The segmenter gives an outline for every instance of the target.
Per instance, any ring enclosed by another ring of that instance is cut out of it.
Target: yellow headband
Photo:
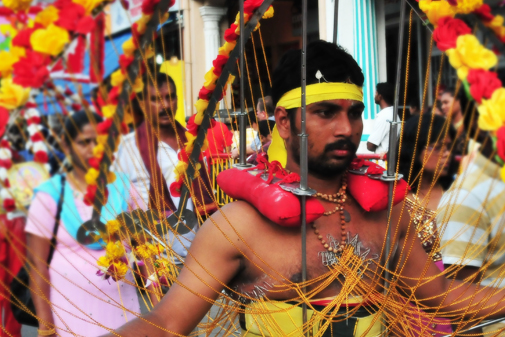
[[[321,101],[339,99],[350,99],[363,102],[363,96],[362,89],[357,86],[357,85],[345,83],[328,83],[320,83],[308,85],[306,88],[306,105],[312,104]],[[272,141],[268,151],[269,162],[279,161],[284,168],[287,161],[287,153],[284,141],[280,136],[276,126],[272,131]],[[284,94],[278,102],[277,105],[289,109],[301,107],[301,88],[296,88]]]
[[[324,82],[315,84],[307,85],[306,90],[306,105],[307,105],[322,101],[338,99],[349,99],[363,102],[363,93],[361,88],[354,84],[344,83],[328,83]],[[284,94],[278,102],[277,105],[289,109],[301,107],[301,88],[296,88]]]

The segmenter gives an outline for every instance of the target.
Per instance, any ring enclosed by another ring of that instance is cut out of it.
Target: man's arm
[[[223,208],[206,221],[199,230],[192,244],[183,268],[178,278],[177,283],[173,285],[158,305],[149,313],[128,323],[116,331],[116,335],[124,337],[164,337],[189,334],[203,318],[226,285],[239,271],[242,258],[239,249],[244,251],[243,244],[230,223],[235,225],[246,221],[243,214],[248,212],[248,206],[241,202],[236,202]],[[115,334],[108,334],[107,337],[111,337]],[[226,219],[222,214],[226,212]]]
[[[368,141],[367,144],[367,149],[372,152],[375,152],[378,146],[379,145],[376,145]]]

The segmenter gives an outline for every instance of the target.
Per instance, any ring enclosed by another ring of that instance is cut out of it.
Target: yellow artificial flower
[[[115,219],[107,221],[106,226],[108,234],[113,234],[119,231],[121,227],[121,222]]]
[[[39,23],[45,28],[59,19],[59,10],[55,7],[51,5],[50,5],[36,15],[35,19],[35,23]]]
[[[207,89],[210,90],[214,90],[216,86],[216,83],[219,77],[215,75],[213,71],[214,69],[214,67],[212,67],[204,76],[205,81],[203,86]],[[199,100],[198,100],[196,105],[198,105],[198,101],[201,101]],[[208,106],[208,102],[206,100],[207,104]],[[197,109],[198,111],[198,106]]]
[[[195,168],[194,178],[196,178],[200,177],[200,173],[201,165],[200,163],[196,163]],[[207,140],[205,140],[204,143],[207,142],[207,144],[208,144]],[[204,150],[203,149],[202,147],[202,150],[203,151],[206,151]]]
[[[456,8],[456,12],[462,14],[467,14],[471,13],[481,7],[483,3],[483,0],[458,0],[457,3]]]
[[[128,267],[125,263],[118,261],[120,262],[115,262],[112,264],[114,267],[114,275],[111,275],[115,281],[119,281],[123,279],[128,271]]]
[[[454,17],[456,13],[456,9],[450,5],[447,1],[443,0],[436,1],[430,0],[420,0],[419,5],[420,9],[426,14],[431,24],[436,27],[440,18],[447,17]]]
[[[175,176],[175,180],[179,182],[180,178],[184,177],[186,171],[188,167],[188,163],[187,163],[183,161],[179,161],[176,165],[174,170]]]
[[[272,5],[271,5],[263,15],[262,18],[264,19],[268,19],[273,17],[274,15],[274,9]]]
[[[197,115],[199,114],[203,114],[202,115],[200,120],[198,116],[195,117],[195,122],[197,125],[201,125],[202,120],[204,111],[207,109],[209,102],[210,101],[200,99],[199,98],[195,104]],[[196,120],[199,119],[199,122]]]
[[[133,38],[129,38],[129,39],[125,41],[122,45],[122,49],[124,54],[129,57],[133,56],[134,52],[136,49],[136,47],[133,41]]]
[[[91,14],[92,11],[99,5],[104,2],[106,1],[104,0],[72,0],[72,2],[80,5],[84,7],[85,10],[87,15]]]
[[[140,35],[144,34],[148,23],[152,16],[153,15],[142,15],[140,19],[136,21],[137,25],[137,30]]]
[[[0,60],[2,60],[0,63],[0,76],[5,78],[11,74],[13,69],[13,65],[18,62],[20,58],[25,56],[25,49],[23,48],[14,46],[8,51],[0,51]]]
[[[195,114],[195,118],[194,120],[195,124],[200,125],[201,125],[202,122],[204,117],[204,111],[198,111],[196,115]]]
[[[93,149],[93,156],[98,158],[102,157],[103,154],[105,149],[104,145],[103,145],[100,143],[98,143]]]
[[[23,87],[13,83],[12,77],[1,79],[0,92],[0,106],[10,110],[17,108],[25,104],[29,98],[30,92],[30,88],[23,88]]]
[[[501,37],[505,36],[504,17],[500,15],[496,15],[491,22],[487,23],[486,26],[493,30],[495,34]]]
[[[505,166],[503,166],[500,171],[500,174],[503,181],[505,182]]]
[[[97,138],[97,144],[100,144],[104,146],[107,144],[108,135],[98,135]]]
[[[147,59],[149,59],[155,56],[155,54],[154,49],[150,46],[148,46],[144,51],[144,57]]]
[[[116,178],[116,174],[114,172],[110,171],[109,171],[107,175],[107,182],[110,184],[115,182]]]
[[[113,117],[115,114],[117,106],[115,105],[106,105],[102,107],[102,113],[104,117],[109,119]]]
[[[231,42],[225,42],[225,44],[221,47],[219,48],[218,53],[219,55],[228,56],[234,48],[237,42],[235,41]]]
[[[135,252],[136,254],[139,258],[144,260],[149,258],[151,257],[151,253],[147,243],[136,247],[135,248]]]
[[[16,12],[19,11],[25,11],[29,9],[31,4],[32,0],[2,0],[2,4],[6,7]]]
[[[141,76],[139,76],[135,81],[132,86],[132,90],[137,93],[143,92],[144,88],[144,84]]]
[[[457,38],[457,44],[456,48],[447,49],[446,53],[452,66],[457,70],[458,77],[462,80],[465,80],[470,69],[483,69],[487,70],[495,66],[498,60],[496,54],[484,47],[474,35],[466,34],[467,35],[462,35]]]
[[[89,168],[89,169],[85,176],[85,180],[88,185],[96,185],[96,180],[98,179],[99,175],[99,171],[94,168]]]
[[[120,85],[125,81],[126,77],[122,72],[121,69],[119,69],[111,74],[111,84],[114,88],[115,87]]]
[[[126,253],[125,249],[123,245],[120,241],[115,241],[117,242],[109,242],[106,246],[106,256],[111,260],[116,260],[122,258]]]
[[[149,242],[148,247],[150,251],[151,255],[158,255],[164,252],[165,249],[164,248],[161,244],[150,244]]]
[[[105,256],[100,256],[97,261],[97,265],[103,267],[108,268],[110,265],[111,261]]]
[[[481,104],[478,108],[479,114],[478,125],[480,129],[487,131],[495,131],[499,129],[505,122],[505,88],[497,88],[493,93],[489,100],[483,99]]]
[[[57,56],[64,50],[66,43],[67,45],[70,41],[69,33],[64,29],[53,24],[51,24],[45,29],[41,29],[37,30],[31,35],[30,40],[33,49],[38,52],[53,56]]]

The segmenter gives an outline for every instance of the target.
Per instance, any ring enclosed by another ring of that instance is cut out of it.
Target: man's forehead
[[[307,106],[310,107],[324,106],[327,107],[335,107],[335,108],[339,107],[343,108],[344,107],[353,107],[355,106],[360,107],[364,107],[364,103],[358,100],[348,99],[334,99],[332,100],[326,100],[313,103]]]

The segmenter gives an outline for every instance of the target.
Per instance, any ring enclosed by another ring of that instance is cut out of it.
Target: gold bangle
[[[56,332],[55,328],[53,328],[49,330],[37,330],[38,334],[38,335],[43,336],[50,336],[55,334]]]

